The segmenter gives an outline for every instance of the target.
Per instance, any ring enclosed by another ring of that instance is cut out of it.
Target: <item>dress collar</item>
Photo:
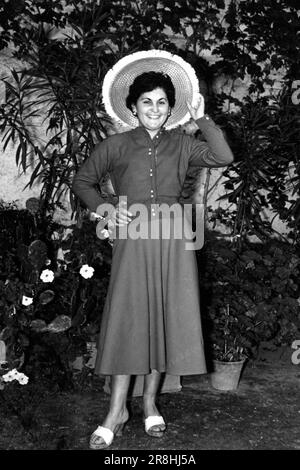
[[[144,136],[149,140],[152,142],[159,142],[161,138],[165,133],[166,131],[165,127],[162,127],[154,137],[152,139],[148,131],[143,126],[139,126],[134,129],[133,130],[132,132],[138,136]]]

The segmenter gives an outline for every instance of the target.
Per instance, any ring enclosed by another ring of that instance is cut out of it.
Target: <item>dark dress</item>
[[[143,127],[109,137],[96,146],[91,156],[83,165],[74,179],[73,190],[91,211],[101,212],[101,205],[104,201],[94,187],[108,171],[116,194],[127,197],[127,208],[131,211],[132,204],[141,203],[150,210],[140,218],[139,229],[150,229],[158,219],[159,234],[154,238],[118,238],[114,241],[110,281],[101,326],[95,372],[103,375],[122,374],[142,375],[150,373],[152,369],[174,375],[186,375],[206,373],[201,324],[198,279],[195,251],[186,249],[188,232],[181,237],[174,236],[175,225],[184,220],[184,215],[176,214],[163,226],[169,225],[169,236],[162,235],[162,221],[169,218],[159,218],[159,209],[163,204],[170,206],[179,200],[188,167],[220,167],[230,164],[233,157],[221,131],[210,118],[200,118],[197,123],[207,142],[200,141],[177,130],[167,131],[162,129],[153,140]]]

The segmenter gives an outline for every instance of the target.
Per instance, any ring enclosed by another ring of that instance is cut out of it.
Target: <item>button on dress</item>
[[[127,236],[120,236],[114,239],[110,280],[101,322],[95,372],[102,375],[124,374],[141,375],[150,373],[152,369],[172,375],[188,375],[206,373],[201,321],[198,276],[195,251],[187,248],[188,234],[182,229],[182,236],[176,235],[176,229],[183,226],[184,214],[170,212],[170,217],[164,215],[162,207],[171,207],[179,201],[186,174],[190,167],[222,167],[232,162],[233,156],[221,130],[211,119],[204,117],[196,121],[206,140],[201,141],[178,130],[162,130],[152,139],[146,129],[139,127],[124,133],[111,136],[99,143],[74,178],[73,191],[91,211],[100,213],[104,200],[95,187],[108,172],[117,197],[126,197],[128,211],[142,205],[146,210],[126,226]],[[142,232],[142,236],[128,236],[131,228],[136,235]]]

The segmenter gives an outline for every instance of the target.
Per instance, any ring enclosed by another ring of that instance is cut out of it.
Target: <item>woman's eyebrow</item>
[[[168,99],[164,97],[162,97],[157,100],[158,101],[165,101]],[[153,101],[151,98],[145,97],[141,99],[144,101],[145,100]]]

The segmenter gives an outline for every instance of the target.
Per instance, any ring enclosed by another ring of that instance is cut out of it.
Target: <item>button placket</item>
[[[155,196],[154,187],[154,178],[153,169],[154,165],[153,156],[153,150],[150,146],[148,149],[148,155],[150,158],[151,165],[149,173],[150,173],[150,191],[151,205]],[[154,213],[152,208],[152,210],[152,215],[155,215],[155,210]]]
[[[156,202],[157,191],[156,184],[156,180],[157,154],[157,150],[162,132],[160,131],[154,138],[151,142],[151,147],[148,148],[148,155],[150,158],[150,168],[149,172],[150,178],[150,193],[151,207],[152,205],[151,212],[152,216],[155,216],[156,214],[155,208],[153,206]]]

